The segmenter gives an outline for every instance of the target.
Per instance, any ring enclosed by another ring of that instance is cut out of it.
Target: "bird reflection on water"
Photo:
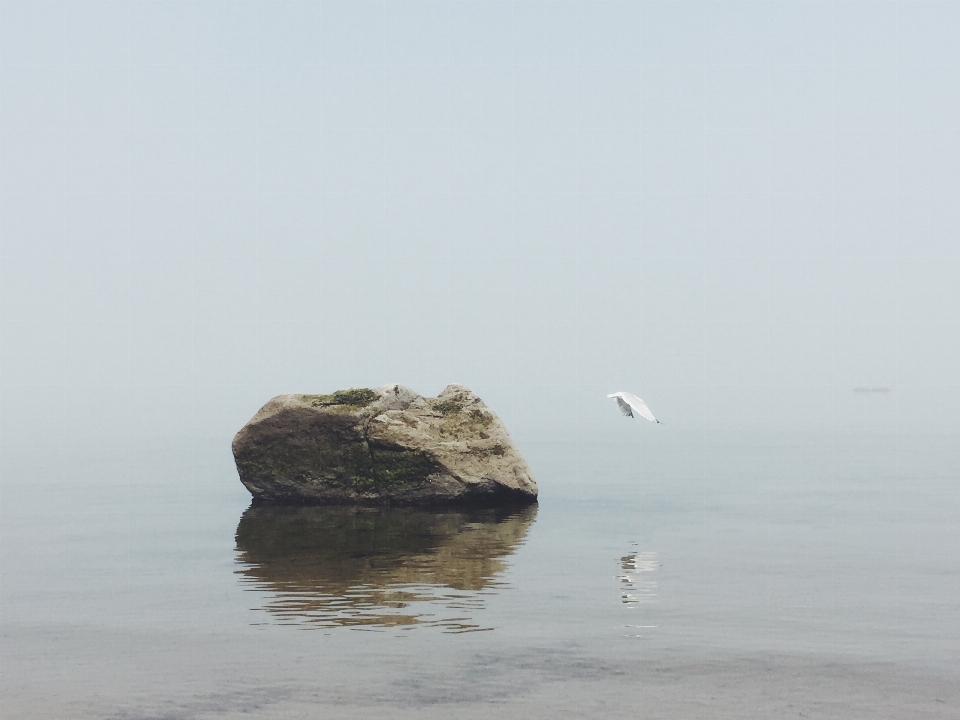
[[[408,629],[419,626],[435,626],[448,633],[493,629],[479,624],[474,617],[484,608],[484,597],[504,589],[505,558],[519,548],[536,516],[536,505],[514,510],[427,510],[402,508],[301,507],[251,506],[242,516],[236,533],[238,572],[249,589],[272,594],[264,607],[282,623],[324,628],[348,626],[360,629]]]
[[[657,602],[657,583],[652,576],[659,564],[656,551],[640,551],[635,548],[632,552],[620,558],[620,565],[621,573],[617,577],[621,585],[621,602],[629,609],[639,610],[641,605],[651,604]],[[656,624],[640,624],[635,623],[624,626],[628,630],[627,637],[645,637],[642,631],[656,629]]]

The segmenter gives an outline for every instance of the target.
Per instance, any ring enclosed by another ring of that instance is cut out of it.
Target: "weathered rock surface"
[[[241,481],[257,500],[285,503],[322,504],[401,504],[410,505],[455,504],[501,505],[534,502],[538,488],[526,464],[497,415],[466,386],[450,385],[435,398],[426,398],[401,385],[390,385],[375,389],[351,389],[327,395],[289,394],[273,398],[238,432],[233,441],[233,452]]]

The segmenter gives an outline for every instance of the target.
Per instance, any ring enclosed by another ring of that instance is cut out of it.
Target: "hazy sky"
[[[605,393],[623,389],[640,393],[672,432],[713,432],[731,409],[740,428],[870,428],[960,432],[960,2],[12,2],[0,1],[0,426],[4,450],[59,442],[194,436],[228,439],[262,404],[276,394],[400,382],[432,395],[449,382],[468,383],[497,410],[520,441],[593,437],[627,430]],[[892,388],[885,396],[852,393],[857,386]]]

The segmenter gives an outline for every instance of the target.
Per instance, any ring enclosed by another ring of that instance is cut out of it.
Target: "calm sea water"
[[[5,459],[2,492],[2,714],[4,718],[405,718],[709,717],[952,718],[960,717],[960,455],[955,438],[854,434],[842,437],[790,436],[671,439],[660,444],[531,444],[522,448],[541,485],[540,505],[513,512],[251,508],[233,467],[227,443],[174,443],[138,448],[79,448],[49,457],[12,453]]]

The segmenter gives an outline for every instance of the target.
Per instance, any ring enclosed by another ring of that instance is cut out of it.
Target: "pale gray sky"
[[[717,433],[729,408],[741,429],[874,429],[909,432],[960,432],[960,2],[10,2],[0,2],[0,426],[4,450],[77,439],[96,442],[193,435],[228,439],[270,396],[399,382],[433,395],[449,382],[468,383],[501,414],[519,441],[595,437],[628,431],[605,393],[625,389],[642,395],[672,433]],[[853,394],[857,386],[892,388],[886,396]]]

